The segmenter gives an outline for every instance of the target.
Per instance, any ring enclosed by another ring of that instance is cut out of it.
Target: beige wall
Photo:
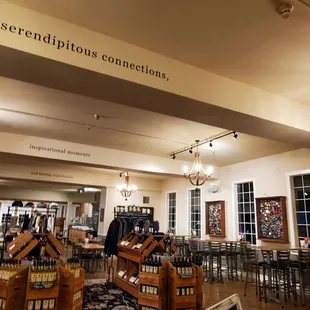
[[[237,219],[237,213],[234,192],[234,183],[249,181],[254,181],[254,197],[275,196],[281,195],[287,197],[287,205],[289,236],[293,245],[296,241],[294,204],[291,199],[291,192],[289,180],[291,174],[292,175],[306,172],[310,173],[310,150],[304,149],[300,150],[284,153],[237,164],[221,168],[220,175],[219,192],[214,194],[207,192],[207,186],[203,186],[202,191],[202,206],[203,232],[205,232],[204,201],[213,200],[226,200],[226,225],[227,239],[235,240],[238,236]],[[164,222],[167,228],[167,193],[173,191],[177,191],[177,234],[187,234],[189,231],[189,212],[187,196],[189,188],[193,188],[187,180],[171,179],[163,182],[163,193],[161,197],[161,204],[166,207],[161,211]]]

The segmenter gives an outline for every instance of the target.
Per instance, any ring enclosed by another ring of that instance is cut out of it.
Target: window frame
[[[172,234],[176,234],[177,232],[177,191],[170,191],[166,193],[167,209],[167,222],[166,220],[167,226],[167,231],[169,231],[170,225],[169,227],[170,221],[170,196],[171,194],[175,194],[175,207],[174,205],[175,211],[175,229],[174,227],[175,232]]]
[[[187,191],[187,196],[188,204],[187,202],[188,210],[188,224],[189,222],[188,229],[188,235],[192,236],[192,228],[191,230],[192,222],[192,214],[191,207],[192,209],[191,200],[191,192],[196,190],[197,188],[190,188]],[[196,235],[200,238],[202,238],[203,234],[203,228],[204,222],[203,224],[203,219],[204,213],[203,215],[202,200],[202,188],[198,188],[200,193],[199,201],[200,205],[199,207],[200,207],[199,213],[192,213],[195,214],[200,214],[200,235]]]
[[[255,189],[255,179],[248,179],[246,180],[242,180],[233,182],[233,192],[235,204],[236,227],[236,234],[238,238],[240,230],[239,224],[243,223],[244,227],[244,231],[245,235],[251,235],[251,244],[258,244],[258,237],[256,211],[256,205],[255,196],[256,198]],[[238,193],[238,185],[242,185],[248,183],[249,185],[249,191],[245,191],[242,187],[242,192]],[[246,225],[250,225],[251,232],[246,234]],[[244,194],[249,194],[249,200],[247,201],[244,200]],[[238,201],[238,194],[242,194],[242,198],[243,198],[241,202]],[[247,204],[249,204],[249,211],[246,211],[245,206]],[[239,205],[242,204],[242,212],[239,211]],[[239,221],[240,216],[239,215],[243,216],[243,221]],[[246,221],[246,215],[249,215],[249,221]],[[253,190],[250,189],[250,182],[253,186]],[[255,234],[252,233],[254,224]],[[253,194],[253,201],[251,198],[251,194]],[[251,207],[253,203],[253,208]]]
[[[292,202],[294,206],[294,208],[293,213],[294,211],[295,227],[296,238],[298,241],[298,243],[305,238],[309,238],[310,236],[310,208],[307,208],[307,203],[308,201],[310,206],[310,196],[306,197],[305,192],[306,187],[310,190],[310,183],[309,185],[305,185],[304,178],[304,176],[310,176],[310,172],[303,172],[305,173],[300,173],[292,175],[291,178],[291,190]],[[299,226],[305,226],[306,232],[306,236],[299,236]],[[301,177],[302,185],[300,186],[295,186],[294,182],[294,178],[298,178],[296,177]],[[305,224],[299,224],[299,218],[298,220],[299,215],[303,215],[304,213]],[[298,190],[302,190],[303,194],[303,198],[296,197],[296,189]],[[303,202],[304,211],[300,211],[300,210],[297,206],[297,202]]]

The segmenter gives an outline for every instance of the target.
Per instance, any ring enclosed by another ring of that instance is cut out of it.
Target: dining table
[[[97,262],[98,252],[100,252],[104,250],[104,246],[96,243],[90,243],[88,244],[82,244],[81,247],[84,250],[88,252],[90,252],[91,259],[90,260],[89,268],[87,271],[94,274],[96,273],[95,267]]]

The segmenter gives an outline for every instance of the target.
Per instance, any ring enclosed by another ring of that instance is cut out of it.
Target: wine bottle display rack
[[[0,271],[0,309],[11,310],[23,309],[27,285],[28,272],[28,268],[18,264],[17,266],[12,265],[7,268],[6,265],[9,266],[9,261],[8,264],[2,264]]]
[[[8,254],[10,258],[18,259],[18,260],[23,258],[29,254],[33,250],[37,247],[40,247],[40,253],[42,250],[52,258],[57,258],[64,253],[64,249],[62,245],[58,239],[51,233],[41,234],[32,233],[25,231],[18,236],[11,242],[8,245]]]
[[[39,261],[34,262],[33,266],[29,268],[28,281],[25,301],[24,310],[41,310],[45,309],[54,310],[58,309],[59,282],[59,273],[58,266],[54,263],[48,264],[53,260],[45,261],[41,261],[37,260]]]
[[[85,276],[85,271],[81,268],[80,268],[78,264],[73,262],[73,264],[70,263],[62,265],[59,269],[60,275],[60,283],[58,309],[75,310],[82,310],[83,302],[83,292]]]
[[[202,268],[193,264],[188,260],[184,260],[177,259],[175,266],[170,261],[161,262],[160,258],[155,253],[164,253],[164,243],[160,241],[167,239],[167,235],[157,236],[151,235],[147,236],[139,234],[128,234],[118,243],[119,249],[117,264],[117,269],[115,279],[115,284],[138,299],[139,309],[148,310],[159,309],[163,310],[168,309],[183,309],[202,310],[202,286],[203,276]]]
[[[175,265],[171,262],[167,262],[168,274],[168,289],[169,303],[167,303],[167,309],[171,310],[184,309],[196,309],[197,305],[197,299],[196,295],[197,291],[196,286],[196,269],[194,265],[190,264],[185,264],[180,262],[180,264],[176,261]],[[187,278],[182,277],[183,274],[189,275],[191,272],[191,276]]]

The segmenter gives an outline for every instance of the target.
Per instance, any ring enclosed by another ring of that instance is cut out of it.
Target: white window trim
[[[310,174],[310,169],[306,169],[304,170],[294,171],[286,173],[287,195],[287,202],[286,206],[287,210],[288,228],[289,242],[293,245],[291,246],[295,247],[299,246],[298,231],[297,225],[296,208],[294,199],[293,188],[294,188],[293,183],[293,177],[299,175]],[[293,220],[288,220],[291,219]]]
[[[189,187],[191,188],[187,188],[187,197],[188,221],[187,230],[188,228],[188,236],[191,236],[191,212],[189,196],[190,196],[189,194],[191,190],[196,190],[197,187]],[[203,214],[204,216],[203,209],[203,189],[202,187],[198,187],[200,190],[200,205],[201,223],[201,237],[199,238],[203,239],[201,238],[205,235],[204,226],[204,221]]]
[[[254,203],[254,205],[255,223],[256,227],[256,244],[260,246],[261,241],[259,240],[258,239],[258,229],[257,225],[256,208],[256,196],[257,198],[256,191],[256,178],[248,179],[236,180],[232,182],[232,198],[234,214],[235,218],[234,217],[235,223],[234,228],[235,230],[233,235],[235,236],[236,240],[238,240],[239,232],[239,226],[238,211],[237,192],[236,190],[237,184],[253,182]]]
[[[166,226],[166,231],[168,231],[169,227],[169,194],[175,193],[176,195],[176,200],[175,217],[175,233],[177,236],[178,230],[177,212],[177,211],[178,192],[175,190],[174,192],[173,190],[171,191],[166,192],[166,222],[165,220]]]

